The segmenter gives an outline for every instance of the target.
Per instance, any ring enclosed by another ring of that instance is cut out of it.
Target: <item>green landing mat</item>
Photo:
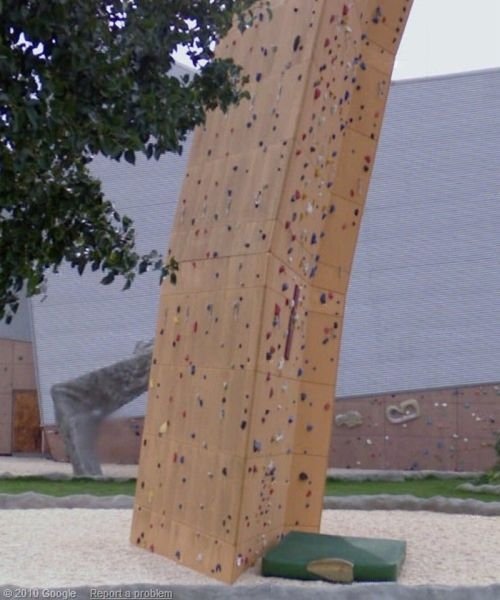
[[[307,580],[325,580],[342,583],[350,583],[354,581],[396,581],[406,554],[406,542],[401,540],[379,539],[326,535],[292,531],[287,534],[278,545],[269,550],[262,559],[262,575]]]

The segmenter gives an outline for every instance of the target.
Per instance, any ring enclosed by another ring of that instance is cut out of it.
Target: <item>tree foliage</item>
[[[213,46],[228,30],[236,17],[243,31],[251,19],[262,16],[260,6],[252,12],[253,0],[0,0],[0,317],[11,318],[24,285],[29,295],[39,292],[48,268],[55,270],[66,260],[82,274],[87,265],[103,273],[102,283],[110,283],[119,274],[128,288],[137,273],[154,268],[175,278],[176,262],[165,264],[155,251],[141,256],[135,251],[133,222],[126,216],[120,215],[102,193],[100,183],[89,174],[88,165],[99,152],[110,159],[135,162],[136,152],[157,159],[167,152],[181,152],[188,131],[205,121],[207,111],[219,108],[226,110],[244,97],[244,74],[231,60],[214,59]],[[170,73],[174,52],[179,45],[188,46],[190,59],[201,68],[192,77],[176,78]]]

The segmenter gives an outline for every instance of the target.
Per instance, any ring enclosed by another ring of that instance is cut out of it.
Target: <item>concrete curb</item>
[[[430,477],[438,479],[474,479],[479,477],[483,473],[471,471],[467,472],[441,471],[423,470],[419,471],[389,470],[343,469],[332,468],[327,470],[327,477],[338,480],[346,481],[395,481],[416,480],[425,479]]]
[[[458,486],[457,487],[458,490],[477,493],[486,493],[500,495],[500,485],[492,484],[483,484],[477,485],[470,483],[465,483]]]
[[[0,494],[0,509],[37,509],[58,508],[109,509],[132,509],[134,500],[132,496],[121,495],[109,496],[95,496],[87,494],[73,495],[58,497],[31,492],[27,492],[20,494]]]
[[[500,502],[483,502],[478,500],[449,498],[438,496],[430,498],[420,498],[410,495],[395,495],[383,494],[381,495],[343,496],[329,496],[324,499],[324,509],[349,510],[395,510],[439,512],[453,514],[465,514],[483,516],[500,516]]]
[[[385,494],[383,495],[347,496],[334,496],[324,497],[324,509],[347,510],[395,510],[439,512],[453,514],[467,514],[483,516],[500,516],[500,502],[485,502],[469,499],[464,500],[451,498],[437,497],[423,499],[408,495],[397,496]],[[0,494],[0,509],[42,509],[57,508],[106,509],[133,509],[134,497],[125,495],[105,496],[95,496],[87,494],[57,497],[30,492],[19,494]]]

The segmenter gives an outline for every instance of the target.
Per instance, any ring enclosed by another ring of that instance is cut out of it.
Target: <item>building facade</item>
[[[500,274],[500,70],[480,72],[393,83],[356,254],[348,296],[337,387],[337,414],[332,443],[331,466],[378,468],[486,469],[493,463],[496,432],[500,432]],[[155,273],[140,276],[130,290],[122,293],[120,282],[100,287],[98,273],[85,273],[81,278],[67,267],[57,275],[49,275],[47,298],[30,300],[41,421],[47,449],[56,457],[63,457],[49,391],[51,385],[130,356],[137,341],[153,338],[159,291]],[[93,162],[93,173],[102,180],[104,191],[117,207],[135,220],[139,250],[165,249],[186,164],[189,141],[182,156],[169,156],[158,162],[139,160],[135,166],[100,159]],[[137,458],[146,399],[144,395],[117,412],[101,433],[101,449],[104,459],[130,461]]]
[[[10,325],[0,321],[0,454],[25,453],[39,453],[42,449],[42,431],[36,387],[35,367],[33,354],[31,322],[29,302],[26,298],[22,298],[16,317]]]

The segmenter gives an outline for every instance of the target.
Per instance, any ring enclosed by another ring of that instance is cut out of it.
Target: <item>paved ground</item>
[[[69,463],[58,462],[51,459],[34,456],[0,456],[0,476],[6,473],[13,475],[40,475],[55,474],[72,475],[72,469]],[[469,479],[473,478],[477,473],[469,472],[465,473],[426,471],[394,471],[351,469],[328,469],[328,475],[339,479],[362,480],[370,479],[399,480],[424,477],[430,474],[445,478],[449,477]],[[136,477],[138,465],[104,464],[102,466],[104,475],[110,477]]]

